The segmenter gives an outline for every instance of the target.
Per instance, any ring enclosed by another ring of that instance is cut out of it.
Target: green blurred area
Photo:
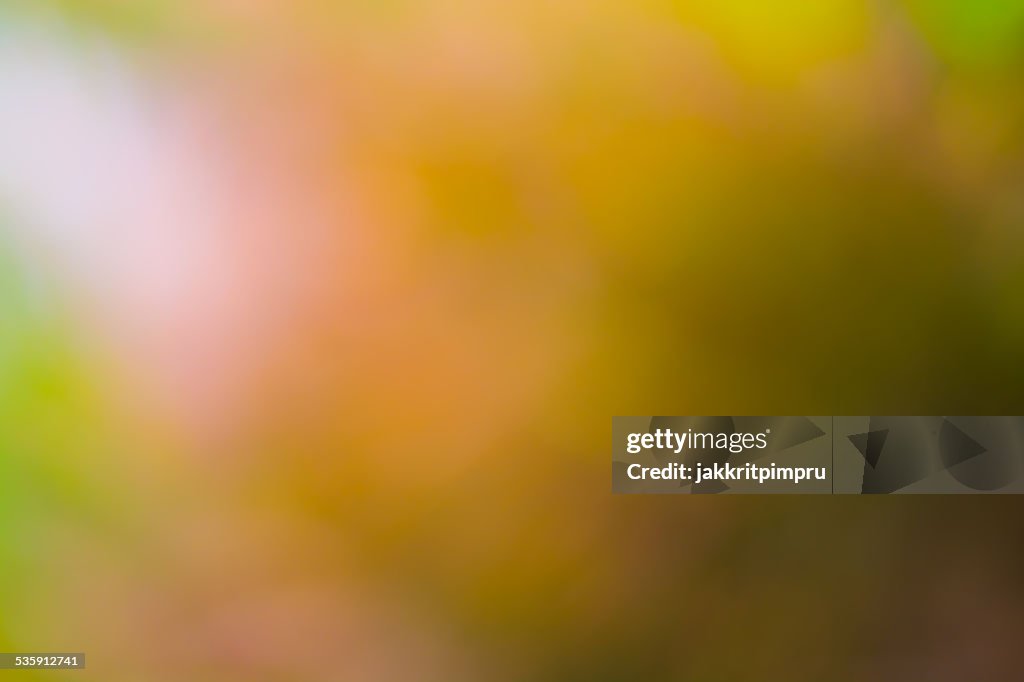
[[[13,16],[23,16],[39,18],[62,17],[71,24],[103,31],[120,39],[128,38],[150,40],[162,34],[180,18],[181,5],[163,0],[141,0],[137,2],[124,2],[105,0],[43,0],[38,2],[21,0],[7,0],[1,10]]]
[[[24,273],[5,253],[0,270],[0,300],[4,321],[0,329],[0,505],[0,532],[6,540],[0,551],[0,594],[6,607],[0,643],[5,649],[24,643],[25,629],[47,630],[47,626],[31,615],[39,606],[52,618],[55,606],[43,586],[36,583],[40,569],[52,559],[46,547],[51,523],[69,513],[80,493],[80,482],[73,471],[66,470],[62,452],[78,449],[78,439],[87,426],[82,419],[83,386],[77,381],[78,372],[65,345],[67,340],[44,310]]]

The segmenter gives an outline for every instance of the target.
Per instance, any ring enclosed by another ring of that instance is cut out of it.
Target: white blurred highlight
[[[198,105],[195,83],[184,89],[174,79],[143,72],[109,46],[62,35],[58,30],[28,30],[0,32],[0,204],[11,240],[33,268],[47,268],[63,280],[84,319],[95,326],[138,384],[131,387],[154,399],[159,410],[184,421],[189,428],[215,430],[232,421],[231,411],[242,409],[248,386],[285,328],[321,245],[308,235],[300,243],[294,237],[295,202],[273,189],[275,170],[239,167],[219,140],[215,115]]]

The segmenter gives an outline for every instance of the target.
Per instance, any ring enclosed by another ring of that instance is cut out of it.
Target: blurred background
[[[351,0],[1,0],[0,22],[0,650],[87,652],[86,672],[6,673],[13,678],[169,682],[390,680],[463,681],[1019,679],[1024,508],[1014,497],[770,498],[612,497],[609,478],[610,416],[618,414],[1021,414],[1024,370],[1024,5],[986,0],[768,2]]]

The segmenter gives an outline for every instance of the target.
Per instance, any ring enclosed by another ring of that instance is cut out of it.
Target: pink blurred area
[[[102,350],[126,371],[126,404],[167,413],[180,428],[212,435],[252,423],[254,409],[291,405],[299,412],[317,410],[317,387],[333,390],[351,384],[381,412],[397,390],[408,389],[402,400],[443,409],[428,393],[442,387],[453,414],[483,400],[498,411],[534,392],[565,344],[529,343],[534,331],[509,322],[548,322],[565,300],[560,292],[512,289],[527,273],[483,273],[494,265],[454,243],[450,248],[427,243],[436,222],[416,169],[414,141],[432,145],[430,129],[447,105],[464,108],[468,99],[495,108],[472,116],[480,126],[503,125],[510,115],[502,103],[521,99],[510,73],[518,68],[454,52],[450,58],[418,62],[416,54],[438,54],[434,47],[478,52],[461,35],[434,37],[419,50],[412,42],[397,56],[409,62],[396,71],[368,40],[353,47],[371,54],[329,62],[299,43],[286,50],[270,49],[192,64],[136,62],[100,40],[73,46],[41,31],[8,46],[17,58],[6,61],[11,106],[5,110],[5,137],[11,152],[5,165],[19,243],[66,281],[85,323],[106,343]],[[495,343],[523,348],[514,375],[480,376]],[[523,264],[561,278],[562,254]],[[521,248],[525,255],[565,245],[539,234]],[[282,400],[281,391],[315,392]],[[471,290],[489,280],[494,291]],[[449,83],[452,91],[437,93],[437,83]],[[425,414],[423,426],[441,421]],[[499,267],[516,268],[503,257]]]

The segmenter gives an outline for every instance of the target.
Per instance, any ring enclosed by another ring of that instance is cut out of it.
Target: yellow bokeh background
[[[87,652],[88,668],[76,676],[98,680],[808,680],[1012,678],[1020,601],[1019,502],[1011,498],[743,499],[612,497],[607,473],[612,414],[1016,414],[1024,372],[1024,126],[1024,11],[1000,2],[619,2],[147,2],[39,0],[0,5],[0,530],[0,650]]]

